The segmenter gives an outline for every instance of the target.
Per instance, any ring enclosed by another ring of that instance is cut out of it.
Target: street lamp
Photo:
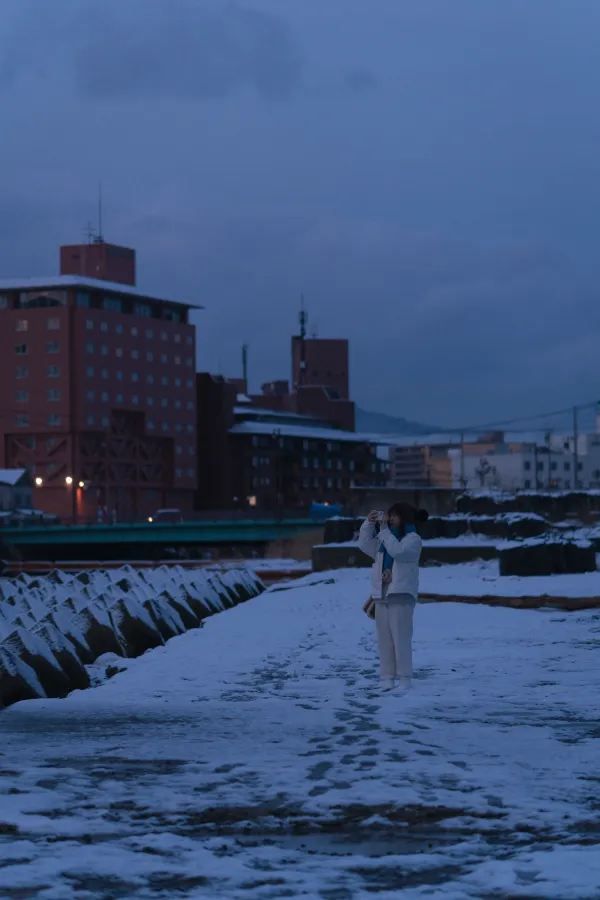
[[[73,483],[73,477],[71,476],[66,476],[65,479],[65,483],[67,486],[71,486]]]
[[[40,476],[36,476],[35,479],[35,484],[37,487],[41,487],[43,484],[43,478]]]

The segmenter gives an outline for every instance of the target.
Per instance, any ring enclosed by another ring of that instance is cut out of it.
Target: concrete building
[[[196,484],[195,328],[189,322],[189,305],[149,294],[131,285],[77,274],[63,274],[55,277],[0,281],[0,466],[26,468],[35,480],[34,505],[67,521],[87,521],[107,517],[129,520],[142,518],[159,506],[174,506],[191,511]],[[126,247],[120,263],[118,249],[110,245],[94,246],[81,264],[87,272],[99,253],[105,274],[134,277],[135,263]],[[62,259],[73,259],[73,248],[63,248]]]

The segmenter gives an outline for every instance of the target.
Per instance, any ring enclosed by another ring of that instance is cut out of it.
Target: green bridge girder
[[[324,527],[323,520],[306,519],[236,520],[190,521],[182,523],[138,523],[107,525],[84,525],[5,528],[0,530],[0,545],[18,547],[48,545],[59,546],[118,544],[173,545],[184,544],[255,543],[269,542],[290,538],[299,533]]]

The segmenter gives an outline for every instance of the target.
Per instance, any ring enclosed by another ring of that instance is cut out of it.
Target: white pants
[[[389,679],[412,676],[412,644],[414,604],[409,602],[395,602],[377,601],[375,605],[375,617],[380,659],[380,678]]]

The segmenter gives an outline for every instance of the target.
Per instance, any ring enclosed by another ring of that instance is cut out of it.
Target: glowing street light
[[[65,479],[65,483],[67,486],[71,486],[73,482],[73,477],[71,476],[66,476]]]
[[[85,487],[85,482],[83,481],[79,481],[78,483],[78,487],[82,489]]]
[[[43,478],[40,476],[36,476],[35,479],[35,484],[37,487],[41,487],[43,484]]]

